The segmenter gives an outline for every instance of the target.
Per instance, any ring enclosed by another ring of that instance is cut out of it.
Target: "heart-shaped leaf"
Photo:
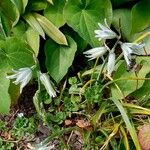
[[[46,66],[50,74],[56,82],[59,82],[64,76],[67,72],[68,69],[71,65],[73,61],[75,55],[76,49],[77,51],[77,46],[73,39],[69,37],[67,37],[68,41],[68,46],[66,46],[60,45],[51,40],[48,40],[46,43],[45,49],[46,57]]]

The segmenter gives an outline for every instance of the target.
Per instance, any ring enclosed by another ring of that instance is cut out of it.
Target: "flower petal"
[[[108,65],[107,67],[108,75],[112,76],[111,75],[114,69],[115,65],[115,59],[116,57],[114,52],[110,52],[108,58]]]
[[[50,96],[51,97],[56,97],[56,92],[52,86],[50,82],[50,79],[48,75],[49,74],[43,73],[40,72],[40,80],[45,87],[45,88]]]

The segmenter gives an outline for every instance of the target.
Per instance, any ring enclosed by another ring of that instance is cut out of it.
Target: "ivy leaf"
[[[71,65],[73,61],[75,55],[76,49],[77,51],[77,46],[73,39],[71,37],[67,37],[68,41],[68,46],[66,46],[60,45],[49,39],[46,43],[45,49],[46,57],[46,66],[50,74],[57,83],[66,75],[68,69]]]
[[[108,0],[74,0],[68,0],[68,1],[65,6],[64,11],[64,16],[66,20],[68,25],[72,27],[76,32],[92,46],[97,47],[95,46],[99,46],[99,42],[95,37],[94,30],[98,29],[98,22],[104,23],[104,19],[105,17],[110,24],[112,17],[112,9],[111,2]]]
[[[33,57],[33,53],[29,46],[28,47],[27,43],[22,40],[12,37],[14,38],[7,38],[6,41],[0,41],[0,55],[1,63],[6,64],[8,64],[13,68],[17,69],[25,67],[31,67],[34,63]]]
[[[135,5],[132,9],[132,31],[133,33],[142,31],[143,30],[150,26],[150,2],[149,0],[143,0],[141,1]]]
[[[65,0],[60,0],[62,1],[58,0],[55,0],[53,6],[52,4],[47,6],[47,7],[44,12],[44,16],[49,20],[55,25],[58,27],[60,27],[64,25],[65,23],[65,21],[63,15],[63,9],[65,5]]]

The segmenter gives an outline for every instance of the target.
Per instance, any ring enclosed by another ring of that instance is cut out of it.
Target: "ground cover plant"
[[[150,97],[150,61],[149,57],[150,53],[150,0],[44,0],[0,0],[0,84],[1,88],[0,93],[0,150],[23,149],[46,150],[54,149],[59,150],[65,149],[82,150],[102,150],[106,149],[121,150],[150,150],[150,105],[149,101]]]

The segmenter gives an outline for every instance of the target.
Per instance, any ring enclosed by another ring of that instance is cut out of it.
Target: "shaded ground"
[[[27,86],[23,91],[23,92],[19,99],[17,104],[11,108],[11,110],[10,115],[4,116],[5,115],[0,115],[0,120],[7,123],[7,129],[8,127],[9,131],[0,130],[0,138],[2,138],[6,143],[9,141],[13,141],[14,145],[17,145],[12,149],[15,150],[19,146],[20,148],[18,149],[23,150],[27,150],[31,149],[27,146],[31,145],[29,143],[33,144],[34,145],[39,143],[42,141],[51,134],[51,132],[49,128],[43,124],[41,120],[39,120],[38,116],[37,116],[35,108],[33,104],[33,100],[32,99],[37,89],[37,85],[35,84],[34,84]],[[29,141],[29,140],[25,138],[18,141],[18,140],[12,138],[11,131],[11,130],[13,127],[13,125],[19,113],[23,113],[26,118],[29,118],[34,116],[34,119],[37,120],[38,124],[37,127],[38,129],[33,138]],[[64,138],[66,142],[67,146],[68,144],[72,150],[82,150],[83,143],[81,135],[79,132],[71,132],[64,136]],[[55,146],[54,150],[59,150],[59,145],[60,141],[59,140],[55,140],[49,144],[54,144]]]

